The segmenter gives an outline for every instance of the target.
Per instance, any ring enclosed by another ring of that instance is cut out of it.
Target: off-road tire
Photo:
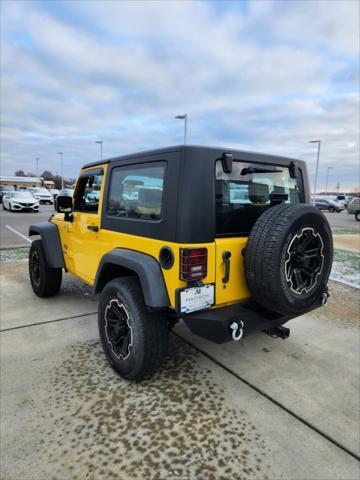
[[[111,280],[105,287],[101,294],[98,309],[98,323],[100,338],[105,355],[112,368],[126,380],[140,380],[151,376],[161,365],[166,355],[168,346],[168,328],[166,318],[163,312],[150,312],[145,304],[141,287],[136,277],[124,277]],[[131,345],[128,350],[120,356],[115,354],[113,347],[107,335],[107,322],[106,313],[112,301],[117,301],[119,306],[125,309],[128,325],[131,331]]]
[[[31,245],[29,255],[29,275],[32,288],[35,294],[40,297],[48,297],[56,295],[61,287],[62,277],[62,268],[52,268],[48,265],[41,240],[34,240]]]
[[[290,314],[297,315],[310,310],[321,304],[321,297],[326,288],[331,269],[333,253],[333,245],[331,231],[328,221],[321,211],[316,208],[306,204],[282,204],[271,208],[260,216],[250,233],[245,252],[245,273],[248,286],[254,300],[268,310],[283,314]],[[307,291],[295,292],[292,284],[287,278],[287,267],[290,257],[293,253],[291,249],[296,243],[298,235],[306,235],[314,231],[315,238],[322,246],[318,250],[321,255],[317,255],[322,266],[318,270],[318,274],[314,275],[313,286]]]
[[[358,221],[360,221],[360,211],[359,211],[355,213],[355,219]]]

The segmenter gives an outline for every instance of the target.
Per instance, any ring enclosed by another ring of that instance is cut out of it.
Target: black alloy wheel
[[[130,324],[129,315],[124,305],[117,299],[111,299],[105,309],[105,327],[106,337],[116,358],[124,360],[129,357],[132,345],[132,329]]]
[[[30,255],[29,262],[29,266],[31,274],[32,281],[35,287],[39,288],[41,281],[41,275],[40,258],[38,250],[33,250]]]
[[[312,228],[303,228],[299,233],[294,236],[287,250],[287,258],[285,262],[285,271],[286,279],[292,292],[298,295],[310,292],[315,286],[323,267],[324,259],[323,251],[324,247],[323,241],[320,235]]]

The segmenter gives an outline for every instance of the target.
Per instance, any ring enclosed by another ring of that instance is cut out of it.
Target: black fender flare
[[[121,248],[115,248],[103,256],[100,262],[95,279],[93,290],[94,294],[101,292],[106,283],[106,270],[113,265],[122,268],[126,271],[134,272],[138,277],[141,285],[146,305],[151,308],[163,308],[168,307],[170,303],[161,267],[155,258],[149,255],[129,249]]]
[[[65,264],[64,260],[58,228],[55,224],[48,222],[36,224],[34,225],[30,225],[29,230],[29,236],[40,235],[42,242],[47,263],[52,268],[65,268]]]

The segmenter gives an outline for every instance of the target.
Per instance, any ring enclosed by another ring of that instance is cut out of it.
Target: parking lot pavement
[[[96,312],[97,308],[97,303],[95,298],[91,294],[91,289],[74,277],[64,273],[64,280],[60,293],[56,296],[49,299],[45,302],[34,295],[31,289],[29,277],[27,269],[27,261],[15,263],[3,263],[1,266],[0,289],[1,287],[0,321],[1,330],[37,323],[51,321],[63,318],[73,317]]]
[[[177,478],[182,479],[277,479],[281,478],[312,479],[356,479],[359,463],[347,454],[244,384],[187,345],[172,336],[169,356],[165,366],[153,379],[142,383],[129,383],[121,379],[109,368],[100,349],[97,338],[96,319],[92,317],[69,322],[58,322],[3,333],[1,339],[2,371],[2,416],[1,420],[2,448],[2,476],[8,479],[124,479]]]
[[[8,248],[28,245],[29,243],[23,236],[27,237],[30,224],[43,222],[49,219],[50,215],[54,213],[54,207],[51,205],[40,205],[40,209],[38,213],[26,212],[14,212],[4,211],[1,205],[0,224],[0,248]]]
[[[360,232],[360,222],[356,221],[354,215],[347,214],[347,211],[343,211],[340,213],[335,213],[323,212],[328,220],[330,224],[332,229],[335,230],[348,229]]]
[[[329,283],[331,294],[328,306],[291,321],[287,325],[291,330],[290,338],[286,340],[274,339],[261,333],[246,338],[244,348],[234,342],[225,345],[217,345],[190,334],[184,325],[176,326],[179,335],[245,380],[322,432],[357,455],[360,455],[359,418],[360,406],[359,400],[360,382],[359,307],[359,298],[357,289],[334,282]]]
[[[286,341],[274,340],[262,334],[250,337],[243,350],[238,344],[206,345],[195,337],[187,337],[196,347],[191,346],[176,335],[171,335],[170,352],[164,368],[152,379],[139,383],[130,383],[123,380],[110,369],[99,346],[95,315],[56,317],[53,299],[43,299],[35,306],[39,314],[29,326],[29,285],[24,283],[26,262],[11,265],[18,273],[14,276],[11,290],[5,289],[14,314],[17,299],[17,316],[23,323],[1,333],[1,477],[8,480],[89,479],[219,479],[357,479],[360,473],[358,460],[350,453],[357,450],[358,440],[354,432],[358,423],[356,380],[358,345],[356,341],[354,312],[343,307],[351,302],[352,293],[347,287],[336,296],[325,318],[323,313],[294,321],[292,337]],[[78,304],[78,314],[88,311],[79,286],[69,290],[62,303]],[[50,321],[54,316],[58,321],[39,323],[47,316]],[[19,292],[26,297],[26,301],[19,301]],[[241,380],[243,375],[254,387]]]

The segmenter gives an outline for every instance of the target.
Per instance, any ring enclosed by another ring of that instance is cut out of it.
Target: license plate
[[[180,292],[179,300],[180,308],[180,313],[189,313],[200,310],[208,308],[214,304],[214,284],[209,284],[199,287],[194,287],[185,289]]]

